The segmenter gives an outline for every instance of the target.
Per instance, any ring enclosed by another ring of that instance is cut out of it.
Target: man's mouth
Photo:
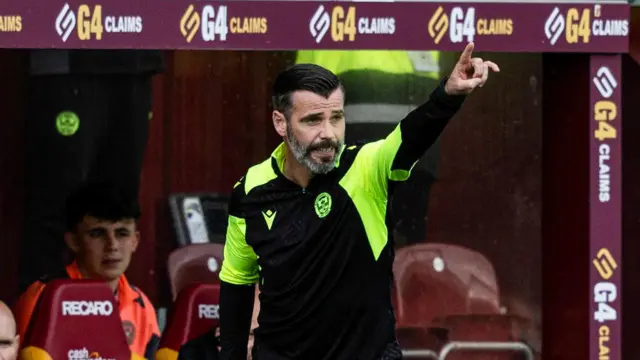
[[[311,150],[314,152],[324,155],[331,155],[336,152],[334,147],[327,147],[325,148],[318,148]]]
[[[101,261],[101,264],[107,266],[112,266],[117,265],[122,261],[119,259],[105,259]]]
[[[313,158],[318,162],[325,162],[332,161],[336,155],[336,149],[333,147],[327,147],[323,148],[316,148],[312,150],[310,154],[312,158]]]

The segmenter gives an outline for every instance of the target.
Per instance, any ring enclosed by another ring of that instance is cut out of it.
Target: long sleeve
[[[367,173],[367,186],[372,193],[382,198],[386,198],[388,190],[388,181],[403,181],[407,180],[413,167],[440,135],[450,120],[460,108],[466,96],[451,96],[446,94],[444,87],[448,78],[444,78],[441,83],[432,93],[428,101],[411,112],[402,120],[392,133],[382,140],[364,145],[359,154],[361,170]]]
[[[224,282],[221,282],[220,307],[220,334],[221,354],[220,358],[223,360],[247,360],[247,349],[250,331],[251,321],[254,304],[254,300],[255,286],[235,285]]]
[[[259,277],[257,257],[251,246],[246,243],[246,224],[240,200],[244,197],[244,177],[234,187],[229,204],[229,218],[224,250],[224,258],[220,275],[221,282],[220,305],[220,330],[221,360],[247,360],[247,347],[250,330],[254,299],[255,285],[258,281]]]
[[[224,249],[224,257],[220,274],[221,280],[230,284],[241,285],[251,285],[257,283],[259,278],[257,257],[252,247],[247,244],[246,239],[246,221],[240,205],[242,197],[244,196],[244,178],[234,186],[229,204],[229,213],[227,230]]]

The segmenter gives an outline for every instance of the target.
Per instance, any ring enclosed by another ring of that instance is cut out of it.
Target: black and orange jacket
[[[119,280],[117,291],[117,298],[124,331],[129,345],[132,352],[147,359],[152,359],[159,344],[159,329],[155,309],[146,296],[138,289],[130,284],[123,274]],[[64,272],[48,276],[32,284],[20,297],[14,309],[18,328],[21,339],[25,336],[27,328],[39,298],[48,281],[64,278],[75,279],[82,279],[82,276],[75,262],[65,268]]]

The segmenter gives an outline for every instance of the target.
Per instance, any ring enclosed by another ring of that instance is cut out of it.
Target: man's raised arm
[[[220,304],[220,334],[221,360],[247,360],[247,346],[250,330],[256,284],[259,278],[257,256],[253,250],[246,242],[245,236],[246,232],[246,222],[240,206],[241,199],[244,194],[244,182],[242,179],[234,188],[229,205],[229,216],[222,268],[220,274],[221,285]]]
[[[465,49],[450,76],[446,77],[430,96],[427,102],[409,113],[386,139],[364,145],[358,155],[362,162],[363,169],[369,176],[368,188],[374,194],[382,198],[387,198],[387,181],[403,181],[407,180],[413,167],[440,135],[450,119],[454,116],[461,106],[466,96],[478,87],[482,87],[487,80],[490,70],[498,72],[499,68],[495,63],[477,58],[472,58],[474,44],[470,42]]]

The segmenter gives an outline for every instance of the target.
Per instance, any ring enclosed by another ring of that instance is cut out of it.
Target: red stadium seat
[[[177,249],[170,254],[168,261],[168,269],[171,286],[172,295],[174,300],[183,288],[191,284],[215,284],[219,283],[218,273],[219,273],[223,258],[223,245],[219,244],[209,243],[207,244],[197,244],[185,246]]]
[[[427,326],[439,317],[458,314],[496,314],[500,312],[499,291],[496,276],[492,265],[482,254],[459,246],[443,244],[420,244],[403,248],[397,251],[394,264],[395,288],[395,302],[398,327],[413,327]]]
[[[220,288],[219,284],[194,284],[186,287],[180,292],[174,304],[168,319],[167,325],[163,333],[161,340],[160,345],[155,357],[156,360],[162,360],[177,359],[181,345],[205,333],[212,328],[218,326],[219,320],[218,312]]]
[[[75,359],[143,359],[130,351],[122,325],[117,304],[113,295],[104,282],[84,280],[56,280],[47,284],[32,317],[31,322],[23,343],[20,359],[27,360]]]

